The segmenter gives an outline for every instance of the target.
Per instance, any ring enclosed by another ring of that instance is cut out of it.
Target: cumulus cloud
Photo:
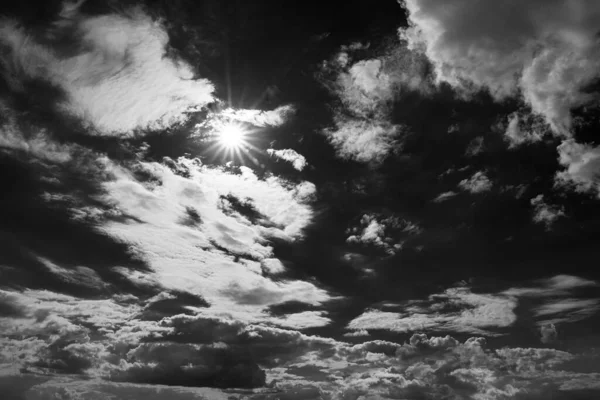
[[[544,196],[540,194],[530,200],[530,202],[534,209],[534,213],[533,218],[534,222],[544,224],[548,230],[556,220],[561,217],[565,217],[564,208],[547,204],[544,200]]]
[[[577,143],[573,140],[566,140],[558,147],[559,161],[567,169],[556,173],[555,183],[559,186],[565,186],[572,187],[576,190],[582,192],[591,192],[600,195],[600,186],[598,182],[598,175],[600,172],[600,147],[593,147],[589,145]]]
[[[542,136],[533,125],[526,129],[523,125],[523,122],[517,113],[514,113],[509,116],[507,126],[504,135],[505,139],[509,144],[509,148],[513,149],[527,143],[533,143],[542,140]]]
[[[213,85],[203,79],[195,79],[192,68],[180,60],[174,60],[166,56],[166,48],[169,38],[161,24],[153,20],[140,9],[131,9],[127,13],[96,16],[92,17],[77,13],[74,8],[67,19],[65,15],[54,24],[54,29],[71,33],[80,42],[79,51],[67,56],[61,55],[59,50],[37,41],[34,35],[14,21],[4,19],[1,32],[2,42],[9,50],[3,61],[4,75],[13,89],[20,90],[22,83],[30,79],[41,79],[62,89],[66,94],[66,100],[58,104],[63,111],[80,118],[103,135],[132,135],[135,129],[162,129],[186,120],[188,111],[197,110],[212,101]]]
[[[354,61],[353,54],[358,50],[364,50],[364,46],[347,46],[330,61],[324,63],[324,70],[333,75],[333,78],[324,80],[325,85],[339,97],[345,112],[338,111],[335,119],[336,127],[324,131],[341,157],[367,163],[380,163],[398,146],[402,129],[401,125],[391,124],[389,116],[391,103],[403,91],[427,91],[429,87],[425,60],[419,55],[410,51],[398,44],[379,57]]]
[[[476,194],[485,192],[490,191],[493,185],[483,171],[479,171],[475,173],[469,178],[460,181],[458,185],[463,190]]]
[[[404,4],[409,14],[409,28],[401,31],[401,36],[408,42],[409,48],[423,51],[434,65],[437,80],[447,82],[454,86],[468,91],[473,89],[486,88],[499,100],[520,93],[533,111],[543,116],[557,134],[568,135],[572,120],[569,110],[591,100],[592,96],[583,89],[598,76],[597,67],[600,61],[600,48],[597,42],[597,23],[600,13],[600,7],[594,3],[565,2],[561,0],[549,1],[530,1],[525,4],[518,1],[470,4],[459,1],[406,0]]]
[[[267,151],[269,155],[274,156],[283,160],[290,162],[296,170],[301,171],[307,166],[306,158],[292,149],[274,150],[276,149],[268,149]]]
[[[388,254],[393,255],[402,248],[402,236],[419,234],[422,229],[412,222],[393,217],[382,218],[371,214],[364,214],[361,218],[359,227],[350,228],[347,232],[352,234],[346,238],[346,243],[360,243],[377,247],[384,251]]]
[[[357,119],[349,119],[338,116],[336,128],[325,131],[327,136],[341,158],[349,159],[366,163],[373,162],[377,163],[382,162],[395,147],[398,136],[402,128],[398,125],[393,125],[386,121],[380,121]]]

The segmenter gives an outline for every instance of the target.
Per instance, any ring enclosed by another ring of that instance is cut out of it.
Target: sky
[[[0,389],[5,399],[342,400],[588,400],[600,398],[600,273],[596,266],[600,233],[600,96],[600,3],[590,0],[511,0],[470,2],[462,0],[381,0],[372,4],[359,2],[196,0],[129,0],[45,1],[9,1],[0,7],[0,367]]]

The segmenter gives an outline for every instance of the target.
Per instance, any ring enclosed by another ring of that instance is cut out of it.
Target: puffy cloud
[[[402,242],[399,241],[401,236],[418,234],[422,231],[416,224],[393,217],[381,218],[375,215],[365,214],[360,221],[360,227],[353,227],[346,232],[353,234],[346,239],[346,243],[360,243],[374,246],[383,250],[388,254],[392,255],[402,248]]]
[[[410,27],[401,31],[401,36],[406,39],[410,48],[422,50],[434,65],[437,79],[466,90],[487,88],[498,100],[520,93],[535,113],[543,115],[556,133],[568,136],[571,125],[570,108],[584,104],[593,98],[583,89],[598,76],[597,67],[600,61],[600,49],[597,42],[597,21],[600,15],[600,7],[596,3],[535,0],[524,3],[517,1],[471,4],[460,0],[449,2],[438,0],[405,0],[404,4],[409,14]]]
[[[545,224],[548,230],[556,220],[561,217],[566,216],[562,207],[550,205],[544,202],[544,196],[540,194],[530,200],[530,202],[534,209],[534,214],[533,218],[534,222],[539,223]]]
[[[358,119],[349,119],[342,117],[338,117],[335,129],[326,130],[326,133],[330,141],[336,149],[337,153],[340,157],[366,163],[370,162],[381,163],[395,147],[397,138],[401,130],[400,126],[391,124],[386,121],[378,121]]]
[[[479,171],[475,173],[469,178],[460,181],[458,185],[462,190],[468,191],[475,194],[485,192],[491,190],[493,184],[485,174],[483,171]]]
[[[391,123],[389,117],[391,103],[403,90],[420,91],[427,91],[429,86],[426,70],[426,64],[422,57],[398,44],[380,57],[353,62],[352,53],[364,48],[355,46],[345,47],[329,62],[324,62],[324,70],[334,74],[333,78],[324,80],[325,85],[338,96],[346,112],[336,112],[335,127],[324,131],[340,157],[367,163],[381,163],[399,144],[402,126]]]
[[[283,160],[290,162],[296,170],[301,171],[307,166],[306,158],[292,149],[286,149],[280,150],[268,149],[267,151],[269,155],[274,156]]]
[[[523,122],[521,118],[517,113],[514,113],[509,116],[507,126],[504,135],[505,139],[509,144],[509,148],[513,149],[523,144],[537,142],[542,140],[542,136],[538,131],[534,125],[527,128],[523,127]]]
[[[58,20],[53,29],[77,35],[73,39],[79,41],[78,52],[65,56],[50,45],[40,43],[24,28],[14,21],[3,20],[1,40],[9,51],[3,61],[5,78],[15,90],[20,90],[21,84],[29,79],[42,79],[64,90],[67,97],[59,106],[62,110],[83,120],[104,135],[132,135],[135,129],[161,129],[186,120],[186,112],[199,109],[213,100],[213,86],[205,79],[195,79],[193,69],[183,62],[166,57],[166,48],[169,38],[163,27],[139,9],[131,9],[127,13],[96,16],[91,17],[79,14],[73,9],[69,17]]]
[[[560,186],[570,186],[581,192],[592,192],[600,195],[600,187],[598,184],[597,176],[600,171],[600,147],[593,147],[589,145],[576,143],[574,140],[566,140],[558,147],[559,161],[562,165],[566,167],[566,171],[561,171],[556,174],[556,184]]]

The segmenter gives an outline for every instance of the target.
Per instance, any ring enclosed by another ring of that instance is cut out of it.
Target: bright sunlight
[[[218,135],[218,139],[224,147],[232,149],[238,148],[244,145],[246,132],[239,126],[235,124],[226,124],[219,130]]]

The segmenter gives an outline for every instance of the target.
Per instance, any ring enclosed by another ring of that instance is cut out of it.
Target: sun
[[[241,147],[244,145],[246,132],[238,125],[229,123],[223,126],[217,133],[219,141],[223,147],[231,149],[236,149]]]

